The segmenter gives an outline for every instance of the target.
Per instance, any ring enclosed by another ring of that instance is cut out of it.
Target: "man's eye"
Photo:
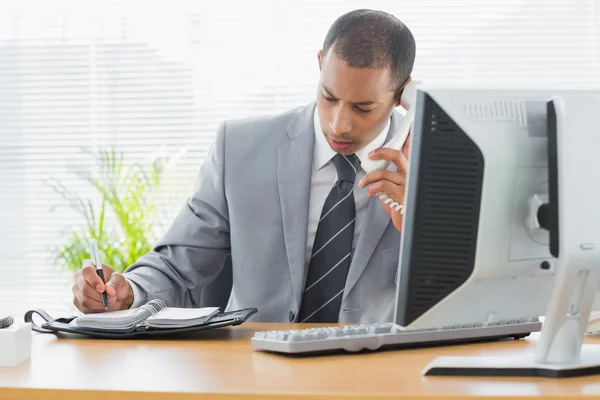
[[[323,96],[326,101],[330,102],[334,102],[337,100],[335,99],[330,97],[324,96]]]
[[[359,112],[363,113],[367,113],[373,111],[372,109],[363,109],[359,107],[356,107]]]

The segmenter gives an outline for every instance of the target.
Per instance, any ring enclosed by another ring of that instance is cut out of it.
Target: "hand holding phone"
[[[410,81],[403,90],[400,103],[403,108],[407,111],[406,115],[397,131],[387,143],[382,146],[382,148],[389,148],[398,150],[402,150],[411,130],[414,121],[415,111],[414,103],[416,102],[416,94],[418,82]],[[390,160],[382,159],[380,160],[371,160],[361,163],[361,166],[367,174],[378,169],[386,169],[391,162]]]
[[[370,153],[368,162],[360,163],[367,174],[359,184],[360,188],[369,185],[369,196],[378,195],[385,210],[391,217],[396,228],[400,231],[402,230],[402,217],[404,213],[404,193],[408,168],[408,155],[409,145],[408,138],[414,122],[417,82],[410,81],[403,90],[400,103],[407,111],[406,115],[399,128],[389,141],[380,148]],[[388,170],[390,163],[394,163],[397,168],[397,172]]]

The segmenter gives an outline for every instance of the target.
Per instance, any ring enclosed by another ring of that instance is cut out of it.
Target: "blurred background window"
[[[71,300],[72,271],[86,234],[100,232],[110,264],[123,255],[136,255],[162,234],[192,189],[196,173],[212,143],[218,123],[225,119],[280,112],[314,100],[318,76],[317,52],[331,23],[340,15],[356,8],[372,8],[389,11],[408,25],[417,40],[417,56],[413,77],[429,83],[510,87],[597,88],[600,84],[600,0],[415,0],[361,1],[327,0],[111,1],[5,0],[0,3],[0,315],[10,312],[19,318],[26,309],[42,307],[55,316],[75,313]]]

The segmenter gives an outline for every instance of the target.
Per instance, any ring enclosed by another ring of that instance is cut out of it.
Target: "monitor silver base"
[[[534,355],[518,356],[489,356],[439,357],[435,359],[422,371],[422,375],[429,376],[478,376],[511,377],[537,377],[560,378],[578,377],[596,375],[600,375],[600,345],[584,344],[582,348],[579,361],[569,364],[553,364],[536,362]]]

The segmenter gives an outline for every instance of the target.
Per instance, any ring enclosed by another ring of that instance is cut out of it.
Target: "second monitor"
[[[396,323],[412,330],[444,325],[518,320],[537,315],[550,315],[550,325],[542,330],[542,344],[537,363],[523,373],[544,373],[564,376],[565,365],[576,369],[583,330],[597,286],[595,262],[600,260],[595,247],[600,240],[600,213],[596,212],[600,191],[593,187],[600,179],[600,169],[594,162],[599,137],[595,121],[600,110],[600,93],[596,91],[570,91],[421,89],[418,93],[415,123],[411,144],[410,167],[407,183],[406,211],[402,238],[396,308]],[[582,251],[590,266],[574,265],[565,258]],[[482,374],[482,369],[474,367],[482,360],[467,360],[473,374]],[[560,367],[538,366],[553,358]],[[583,240],[581,249],[563,248]],[[507,370],[499,367],[491,374],[506,374]],[[561,239],[562,255],[558,257],[559,235]],[[572,229],[578,221],[582,225],[578,232]],[[577,283],[581,290],[570,288]]]
[[[407,185],[406,212],[403,229],[396,308],[396,323],[416,329],[442,325],[516,319],[544,314],[556,265],[549,249],[549,232],[531,225],[531,202],[548,194],[547,164],[546,101],[554,92],[548,91],[424,89],[418,92],[417,111],[411,142],[410,167]],[[528,301],[522,302],[526,293]]]

